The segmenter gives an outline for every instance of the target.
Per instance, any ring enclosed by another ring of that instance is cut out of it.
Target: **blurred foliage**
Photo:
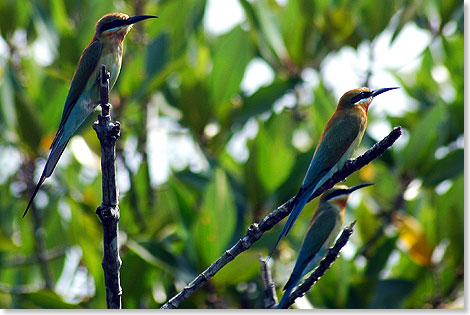
[[[101,224],[94,212],[102,197],[98,163],[80,157],[80,149],[73,149],[74,138],[54,173],[38,195],[33,211],[22,221],[21,215],[42,168],[62,113],[62,108],[78,58],[93,34],[95,22],[105,13],[156,14],[159,20],[137,24],[127,37],[122,72],[111,96],[113,118],[122,122],[122,136],[118,143],[118,168],[120,188],[123,307],[128,308],[158,308],[244,234],[248,226],[296,193],[323,128],[336,103],[333,86],[323,78],[323,60],[344,48],[372,47],[379,36],[389,33],[391,46],[409,24],[430,35],[430,43],[416,59],[413,70],[387,70],[402,88],[375,101],[375,106],[402,93],[407,104],[403,115],[376,115],[374,106],[369,113],[369,122],[383,120],[390,126],[403,125],[405,135],[393,148],[362,171],[351,175],[346,184],[352,185],[366,181],[377,184],[363,191],[359,202],[349,206],[346,221],[358,220],[349,248],[353,255],[344,253],[306,296],[312,306],[324,308],[463,308],[464,224],[463,160],[464,108],[463,71],[464,67],[463,2],[434,0],[346,1],[321,0],[309,1],[240,0],[244,21],[221,35],[205,31],[206,0],[74,1],[52,0],[27,1],[1,0],[0,7],[0,158],[3,166],[0,172],[0,308],[106,308],[102,265]],[[262,308],[263,290],[259,273],[258,254],[266,255],[280,231],[280,225],[236,259],[180,306],[184,308]],[[281,243],[272,270],[279,294],[290,272],[316,201],[311,202],[302,213],[288,238]],[[240,88],[248,66],[252,60],[261,60],[273,70],[273,81],[248,93]],[[94,154],[100,155],[99,143],[90,125],[97,117],[94,113],[78,133]],[[356,73],[366,86],[376,70],[373,66]],[[368,130],[359,151],[364,151],[377,140]],[[170,164],[170,177],[158,182],[155,174]],[[246,145],[243,155],[237,156],[231,148]],[[304,73],[313,72],[318,82],[308,82]],[[370,65],[382,57],[371,55]],[[58,249],[63,254],[51,256]]]

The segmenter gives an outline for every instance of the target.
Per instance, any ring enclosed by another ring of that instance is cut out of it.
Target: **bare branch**
[[[118,224],[120,217],[118,190],[116,182],[116,142],[120,135],[120,123],[112,121],[109,113],[111,105],[108,103],[109,99],[109,74],[102,64],[100,80],[100,84],[102,115],[98,115],[98,122],[94,123],[93,127],[97,134],[100,141],[101,149],[101,160],[103,201],[96,211],[102,223],[103,229],[103,240],[104,254],[102,263],[105,279],[107,306],[110,309],[120,309],[122,306],[121,302],[122,290],[120,283],[120,268],[122,263],[119,254],[118,236],[119,228]]]
[[[264,305],[266,309],[271,308],[278,303],[277,296],[275,290],[275,285],[272,279],[270,268],[269,268],[267,260],[264,260],[260,255],[259,259],[260,261],[261,277],[263,282],[264,288]]]
[[[294,198],[293,197],[270,213],[258,223],[251,224],[247,232],[233,247],[228,250],[182,290],[161,307],[162,309],[177,308],[180,303],[191,296],[193,292],[203,285],[222,268],[242,252],[251,247],[254,243],[260,239],[264,232],[268,231],[285,217],[292,211],[292,202]],[[383,139],[366,152],[357,158],[348,161],[341,170],[333,174],[331,178],[324,183],[312,196],[313,199],[332,187],[337,183],[344,180],[349,175],[366,165],[386,151],[401,136],[401,127],[396,127]]]

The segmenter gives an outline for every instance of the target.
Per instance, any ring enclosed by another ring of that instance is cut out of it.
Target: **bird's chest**
[[[123,46],[119,45],[114,49],[106,52],[103,56],[102,60],[102,64],[105,64],[107,70],[110,74],[110,89],[112,89],[118,78],[120,71],[122,60],[122,47]]]

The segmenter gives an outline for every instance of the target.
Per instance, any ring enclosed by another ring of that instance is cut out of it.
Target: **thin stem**
[[[277,304],[278,303],[277,296],[275,290],[275,285],[272,279],[270,268],[269,268],[267,260],[264,260],[260,254],[259,261],[260,261],[261,277],[263,282],[264,288],[264,307],[266,308],[270,308]]]

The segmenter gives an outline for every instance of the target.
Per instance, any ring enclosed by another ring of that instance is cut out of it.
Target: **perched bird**
[[[287,236],[292,226],[307,202],[316,190],[337,171],[342,168],[362,139],[367,125],[367,117],[368,109],[373,99],[378,95],[390,90],[397,89],[397,87],[385,88],[374,90],[364,87],[346,92],[340,99],[335,112],[329,120],[326,125],[319,141],[300,189],[292,203],[293,209],[278,238],[269,256],[270,258],[283,236]]]
[[[123,48],[123,41],[125,36],[135,23],[150,18],[156,18],[156,16],[144,15],[139,15],[131,17],[122,13],[112,13],[104,16],[97,22],[95,33],[91,41],[82,54],[78,63],[64,107],[59,127],[51,146],[51,150],[42,174],[25,211],[23,217],[26,215],[39,189],[47,177],[50,177],[69,140],[79,127],[99,103],[100,98],[99,79],[101,65],[105,65],[107,70],[110,74],[109,83],[109,88],[112,89],[119,75],[122,60]]]
[[[278,306],[279,309],[284,307],[292,291],[301,279],[316,266],[325,255],[328,248],[332,245],[340,231],[343,224],[346,205],[350,194],[354,191],[373,184],[361,184],[349,188],[344,185],[335,186],[331,189],[322,194],[317,208],[314,214],[304,239],[293,271],[288,281],[284,287],[285,292]]]

